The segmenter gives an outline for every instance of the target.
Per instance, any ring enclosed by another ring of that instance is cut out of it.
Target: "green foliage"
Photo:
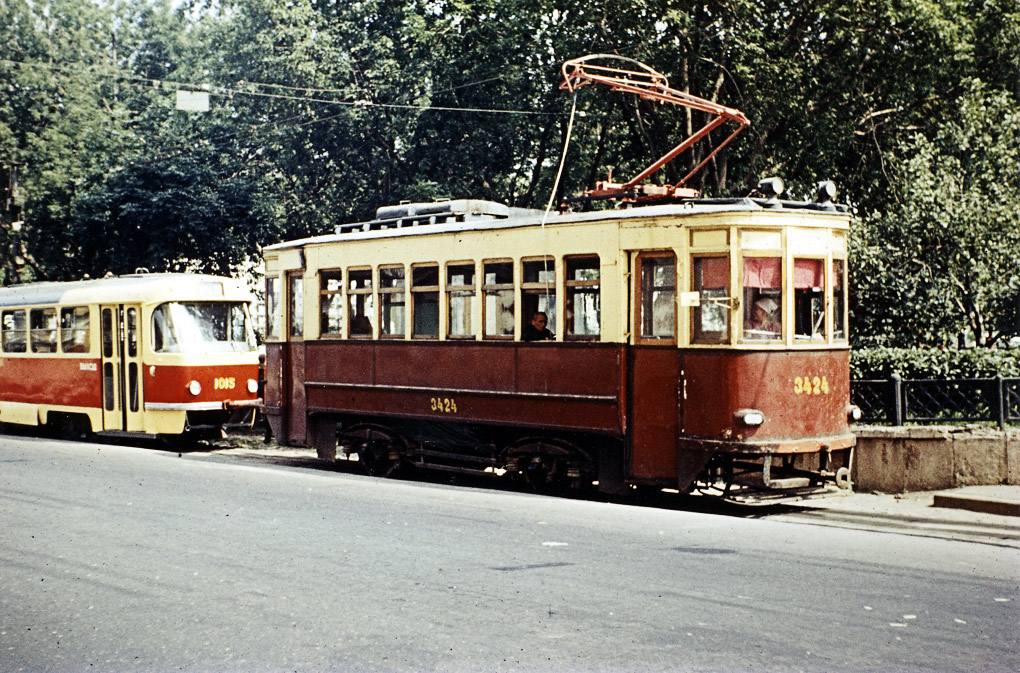
[[[156,162],[152,164],[134,164],[113,174],[74,203],[75,216],[70,231],[74,246],[74,257],[81,260],[80,269],[94,278],[109,272],[116,274],[132,273],[141,266],[153,272],[170,271],[195,271],[239,276],[257,263],[260,242],[278,235],[271,201],[263,198],[262,185],[257,177],[244,174],[231,175],[214,172],[214,163],[194,154],[179,159],[171,166]]]
[[[895,373],[906,379],[990,378],[1000,374],[1005,377],[1020,377],[1020,349],[928,349],[876,347],[851,350],[850,361],[852,379],[886,379]]]
[[[33,269],[20,264],[17,257],[3,259],[6,281],[31,279],[36,271],[46,272],[61,265],[71,200],[78,189],[99,177],[132,143],[132,137],[123,131],[124,111],[103,72],[111,66],[113,15],[109,8],[78,0],[14,1],[0,6],[0,91],[0,158],[22,163],[21,186],[25,196],[26,229],[14,237],[17,244],[25,244],[39,264]]]
[[[893,193],[897,200],[884,210],[869,213],[855,236],[853,276],[857,290],[854,317],[867,327],[857,339],[895,345],[921,344],[936,346],[951,342],[959,332],[969,331],[980,346],[994,344],[1016,330],[1015,310],[1020,291],[1020,168],[1020,114],[1011,95],[1001,90],[990,90],[975,81],[960,100],[954,115],[942,124],[932,138],[917,134],[903,148],[903,157],[893,164]]]
[[[330,231],[338,222],[367,218],[379,205],[447,196],[481,198],[532,208],[591,187],[599,179],[632,177],[705,122],[702,114],[589,87],[577,93],[577,115],[558,195],[551,195],[573,100],[558,88],[563,60],[592,53],[618,54],[643,61],[669,76],[671,86],[745,111],[752,128],[713,159],[691,184],[709,196],[747,195],[763,176],[782,175],[793,198],[804,198],[814,181],[833,178],[860,219],[852,237],[852,333],[858,344],[939,346],[968,331],[981,345],[1000,343],[1017,330],[1020,283],[1017,242],[1017,101],[1020,94],[1020,4],[1013,0],[589,0],[365,0],[348,4],[327,0],[110,0],[7,0],[0,9],[0,160],[21,162],[26,222],[23,232],[0,230],[0,283],[38,276],[65,278],[139,267],[240,269],[261,244]],[[175,110],[174,91],[201,87],[210,92],[212,109],[202,114]],[[652,178],[675,183],[706,154],[702,143]]]

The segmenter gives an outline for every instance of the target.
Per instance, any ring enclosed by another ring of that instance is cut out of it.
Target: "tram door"
[[[101,306],[102,344],[103,419],[103,430],[144,431],[142,410],[141,309],[139,305],[120,304]]]
[[[287,303],[286,307],[287,323],[286,331],[287,337],[286,359],[283,364],[285,383],[284,394],[287,411],[286,422],[288,440],[295,444],[305,444],[307,431],[306,422],[307,404],[305,390],[305,352],[303,340],[304,324],[304,285],[303,272],[292,272],[287,275]]]
[[[679,353],[676,347],[676,257],[671,251],[641,253],[637,257],[633,275],[635,304],[632,319],[632,332],[635,336],[635,344],[629,351],[628,363],[630,435],[630,472],[635,478],[675,478],[677,471],[677,444],[678,422],[682,401],[678,394],[679,378]]]

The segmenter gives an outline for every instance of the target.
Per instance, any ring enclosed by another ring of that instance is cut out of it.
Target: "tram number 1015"
[[[430,400],[430,407],[433,412],[441,413],[456,414],[457,412],[457,406],[455,400],[452,398],[444,398],[432,397]]]
[[[214,390],[232,390],[236,388],[236,379],[233,377],[218,377],[214,379]]]

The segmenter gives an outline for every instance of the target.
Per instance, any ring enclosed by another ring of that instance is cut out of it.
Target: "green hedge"
[[[850,359],[851,377],[855,379],[886,379],[895,372],[905,379],[988,378],[1001,374],[1005,377],[1020,377],[1020,349],[993,350],[980,348],[960,350],[917,349],[878,347],[852,350]]]

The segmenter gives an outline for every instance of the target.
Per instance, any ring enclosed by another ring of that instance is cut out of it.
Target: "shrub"
[[[920,349],[875,347],[851,350],[850,365],[852,379],[887,379],[895,372],[905,379],[990,378],[1000,374],[1006,377],[1020,377],[1020,349],[1005,349],[999,350],[979,348],[959,350],[951,349]]]

